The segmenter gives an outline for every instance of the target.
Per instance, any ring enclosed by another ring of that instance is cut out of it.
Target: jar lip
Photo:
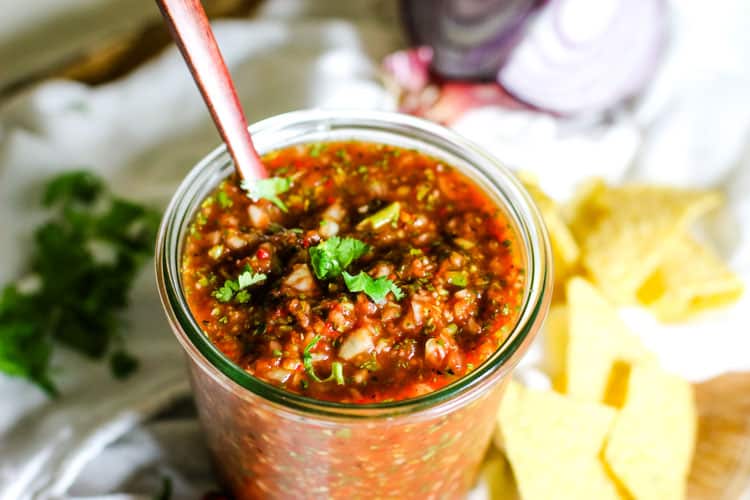
[[[284,390],[249,374],[225,357],[200,328],[190,311],[184,296],[179,268],[184,231],[193,213],[186,209],[189,202],[202,201],[207,182],[214,187],[221,171],[227,169],[231,162],[224,145],[219,146],[194,166],[179,186],[165,212],[157,238],[155,266],[161,300],[175,335],[189,354],[217,377],[224,378],[273,403],[296,411],[332,417],[387,417],[420,411],[466,395],[499,371],[511,369],[546,316],[549,305],[552,282],[552,263],[548,238],[542,218],[530,196],[511,172],[473,143],[454,132],[434,123],[403,114],[375,111],[329,110],[306,110],[286,113],[257,122],[249,127],[259,151],[263,151],[257,140],[265,135],[294,137],[293,127],[302,127],[307,133],[318,132],[324,136],[337,128],[345,129],[378,130],[394,137],[413,132],[415,141],[425,143],[433,139],[436,150],[449,145],[479,172],[484,182],[505,195],[510,206],[506,207],[518,226],[518,237],[524,242],[527,261],[527,283],[523,303],[515,325],[503,344],[477,368],[447,386],[418,397],[390,402],[355,404],[318,400]],[[306,138],[298,142],[316,142]],[[284,147],[283,143],[270,149]]]

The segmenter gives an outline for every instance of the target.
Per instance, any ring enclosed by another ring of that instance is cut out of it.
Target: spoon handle
[[[225,142],[234,161],[237,172],[242,179],[252,180],[269,177],[254,146],[247,128],[247,123],[228,69],[221,54],[204,10],[199,0],[156,0],[164,18],[181,53],[201,93],[221,136]]]

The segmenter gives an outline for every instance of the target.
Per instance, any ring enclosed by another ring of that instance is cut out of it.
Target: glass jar
[[[542,220],[527,192],[507,169],[467,140],[438,125],[404,115],[375,112],[311,111],[287,113],[257,123],[249,127],[259,154],[297,144],[343,140],[359,140],[412,148],[446,161],[473,180],[505,213],[519,240],[527,272],[523,301],[517,322],[502,346],[484,363],[449,386],[409,400],[360,405],[315,400],[285,391],[252,376],[229,361],[210,341],[193,318],[186,301],[180,275],[181,255],[187,229],[202,200],[233,170],[226,148],[220,147],[195,166],[177,190],[164,216],[156,248],[157,279],[163,305],[176,337],[186,351],[189,373],[200,419],[220,478],[237,498],[461,498],[470,489],[491,436],[498,405],[511,372],[541,326],[549,306],[552,282],[549,243]]]

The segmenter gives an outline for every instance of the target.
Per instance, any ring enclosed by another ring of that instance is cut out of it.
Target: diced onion
[[[342,344],[339,350],[339,356],[346,360],[350,360],[360,354],[371,351],[374,347],[372,334],[369,328],[364,327],[356,330],[348,335]]]

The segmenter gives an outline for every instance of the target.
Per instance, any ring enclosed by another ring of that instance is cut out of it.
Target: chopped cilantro
[[[405,296],[402,290],[390,280],[384,277],[377,278],[373,278],[363,271],[354,276],[344,271],[343,277],[347,287],[351,292],[363,292],[376,302],[382,302],[389,291],[393,294],[398,301]]]
[[[321,335],[315,335],[309,344],[304,348],[303,355],[303,365],[308,375],[317,382],[324,383],[335,379],[339,385],[343,385],[345,383],[343,375],[343,365],[339,362],[333,362],[331,368],[331,374],[326,379],[322,379],[317,376],[314,370],[311,351],[321,339]]]
[[[357,239],[349,237],[341,238],[335,236],[313,247],[309,247],[309,253],[312,266],[316,276],[320,279],[334,278],[340,276],[349,264],[363,255],[369,250],[369,246]]]
[[[139,361],[127,352],[119,349],[118,351],[114,352],[110,358],[110,366],[112,374],[119,379],[125,378],[138,369]]]
[[[218,301],[223,302],[227,302],[231,301],[234,296],[235,292],[239,290],[239,287],[236,281],[232,280],[225,280],[224,284],[220,287],[215,290],[212,294]]]
[[[375,371],[379,370],[381,368],[379,364],[375,358],[374,357],[370,359],[369,359],[360,365],[360,368],[362,368],[372,372]]]
[[[453,272],[447,272],[447,279],[449,283],[455,286],[461,287],[465,287],[468,282],[468,278],[466,272],[460,271]]]
[[[172,496],[172,482],[171,478],[167,476],[162,476],[162,484],[161,491],[153,497],[153,500],[171,500]]]
[[[325,151],[327,148],[327,144],[323,143],[315,143],[310,145],[308,154],[312,157],[317,158],[315,157],[319,157],[321,153]]]
[[[29,274],[38,284],[33,291],[23,292],[18,284],[7,284],[0,296],[0,371],[30,380],[49,394],[56,394],[56,389],[50,375],[49,363],[55,345],[60,343],[91,358],[100,359],[109,354],[113,340],[121,335],[121,312],[128,303],[129,290],[141,267],[151,255],[160,216],[150,209],[112,195],[101,180],[89,172],[77,171],[57,176],[47,184],[42,200],[43,205],[53,210],[51,218],[34,231],[34,246],[30,250]],[[110,354],[110,366],[114,376],[126,376],[136,367],[135,359],[119,350]]]
[[[271,178],[255,180],[251,182],[243,179],[241,186],[247,193],[249,198],[256,202],[261,199],[265,199],[270,201],[283,211],[287,212],[288,208],[278,196],[280,194],[286,192],[290,189],[292,183],[290,179],[282,177],[271,177]]]
[[[332,370],[330,378],[334,378],[338,385],[344,385],[345,381],[343,373],[343,367],[342,363],[336,361],[332,363]]]
[[[267,277],[264,273],[256,273],[247,265],[244,271],[239,275],[237,280],[226,280],[222,286],[213,291],[212,295],[220,302],[230,302],[233,298],[240,303],[247,303],[250,298],[249,292],[245,289],[254,284],[264,281]]]
[[[274,356],[279,357],[283,354],[281,350],[275,349],[272,352]]]
[[[222,191],[219,191],[217,195],[217,199],[221,208],[225,209],[230,208],[233,206],[233,202],[231,198],[229,197],[225,191],[221,190]]]
[[[256,273],[251,270],[247,265],[245,269],[239,276],[238,281],[239,289],[241,290],[246,288],[252,285],[263,281],[267,278],[266,274],[262,273]]]
[[[246,290],[241,290],[236,294],[235,299],[237,303],[243,304],[249,302],[249,301],[251,297],[250,293]]]

